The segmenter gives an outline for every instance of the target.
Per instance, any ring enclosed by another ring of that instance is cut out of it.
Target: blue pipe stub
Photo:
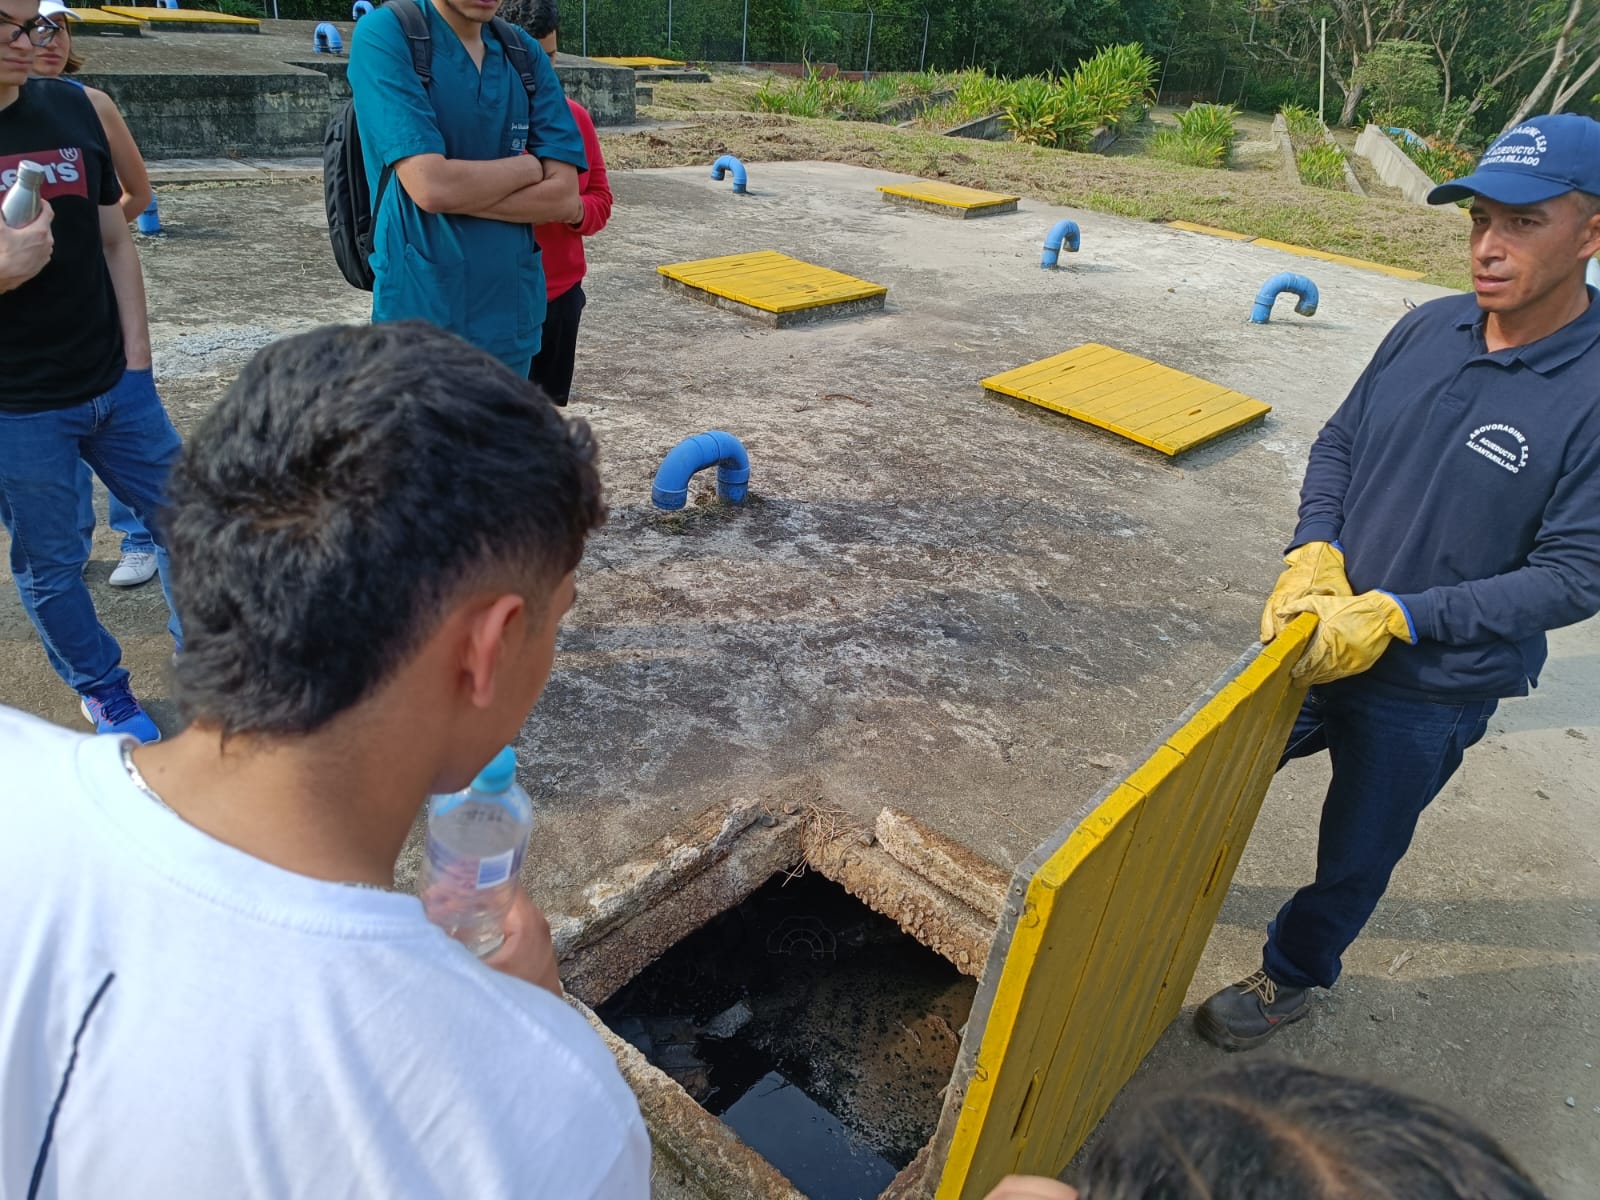
[[[731,504],[741,504],[746,497],[750,471],[747,453],[739,439],[728,433],[715,430],[687,437],[666,455],[655,476],[652,489],[652,504],[657,508],[670,511],[683,508],[687,500],[689,482],[694,474],[713,465],[717,466],[717,492],[719,499]]]
[[[1290,292],[1299,298],[1294,310],[1302,316],[1310,317],[1316,313],[1320,301],[1317,286],[1307,276],[1286,272],[1282,272],[1266,281],[1256,295],[1250,318],[1251,323],[1268,324],[1275,299],[1284,292]]]
[[[1080,247],[1080,228],[1074,221],[1063,219],[1053,225],[1046,236],[1041,264],[1041,269],[1053,269],[1058,265],[1059,253],[1064,248],[1069,252],[1077,252]]]
[[[313,47],[314,53],[342,53],[343,48],[341,35],[335,25],[329,22],[322,22],[315,27],[313,37]]]
[[[374,7],[370,0],[356,0],[351,9],[351,14],[352,20],[358,20],[365,15],[373,11]]]
[[[157,201],[152,191],[152,198],[147,206],[136,218],[137,227],[140,233],[147,235],[157,235],[162,232]]]
[[[725,172],[732,171],[732,190],[734,194],[747,194],[747,172],[743,163],[737,158],[731,155],[723,155],[716,160],[711,169],[711,178],[715,181],[721,181],[724,177]]]

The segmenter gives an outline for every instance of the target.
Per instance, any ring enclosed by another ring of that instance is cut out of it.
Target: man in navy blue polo
[[[1308,1012],[1311,988],[1333,986],[1345,951],[1371,915],[1410,843],[1419,816],[1458,768],[1465,750],[1482,738],[1499,699],[1527,695],[1546,659],[1545,633],[1600,612],[1600,295],[1585,285],[1585,265],[1600,249],[1600,123],[1574,114],[1533,117],[1499,138],[1469,176],[1433,189],[1430,203],[1471,200],[1474,295],[1437,299],[1406,315],[1387,336],[1345,402],[1319,434],[1310,455],[1295,538],[1261,621],[1264,642],[1300,613],[1316,613],[1319,628],[1294,674],[1311,688],[1283,760],[1328,750],[1333,771],[1321,818],[1315,881],[1295,894],[1269,925],[1261,969],[1209,998],[1195,1016],[1200,1034],[1227,1050],[1250,1048]]]

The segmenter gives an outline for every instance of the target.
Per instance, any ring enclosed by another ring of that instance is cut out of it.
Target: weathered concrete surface
[[[614,226],[594,242],[572,413],[589,418],[600,434],[614,518],[587,555],[555,678],[520,743],[542,818],[526,878],[554,917],[583,911],[585,887],[713,806],[744,800],[824,804],[868,825],[888,803],[1006,870],[1131,759],[1247,646],[1289,528],[1309,442],[1405,306],[1440,293],[1425,286],[1251,246],[1029,201],[1006,221],[950,223],[882,204],[873,187],[900,177],[837,165],[752,164],[764,196],[733,198],[696,168],[617,174]],[[1546,682],[1533,699],[1506,705],[1456,783],[1424,819],[1417,846],[1316,1022],[1285,1034],[1283,1051],[1332,1067],[1394,1077],[1480,1117],[1563,1199],[1600,1191],[1600,1036],[1600,843],[1594,810],[1600,641],[1593,623],[1557,635]],[[151,292],[160,386],[180,427],[188,428],[250,352],[281,332],[365,315],[368,298],[340,282],[327,249],[319,187],[305,184],[164,190],[165,239],[141,241]],[[1090,339],[1154,358],[1273,403],[1266,424],[1172,462],[1044,411],[985,397],[978,379]],[[767,247],[888,283],[889,309],[860,319],[772,332],[660,290],[659,263]],[[1264,921],[1309,872],[1325,763],[1295,764],[1277,782],[1193,989],[1195,999],[1254,965]],[[649,480],[667,449],[707,427],[737,432],[753,455],[752,500],[741,510],[704,506],[665,519],[649,508]],[[102,527],[89,580],[158,720],[173,728],[161,669],[169,650],[158,592],[105,588],[115,545]],[[73,700],[50,672],[8,586],[0,589],[0,700],[77,726]],[[1253,328],[1244,320],[1260,278],[1308,268],[1324,294],[1317,318]],[[1180,1024],[1165,1037],[1144,1074],[1180,1079],[1218,1061]],[[1084,226],[1085,249],[1054,273],[1037,270],[1038,239],[1059,216]]]
[[[1433,180],[1399,148],[1381,128],[1369,123],[1364,128],[1356,143],[1356,152],[1369,161],[1384,183],[1399,190],[1409,200],[1416,204],[1426,205],[1428,195],[1435,185]]]
[[[331,110],[349,98],[346,56],[312,53],[314,21],[263,21],[260,33],[185,33],[153,30],[140,38],[99,38],[83,47],[88,62],[80,78],[115,97],[147,159],[228,156],[253,157],[319,153]],[[557,71],[566,94],[586,105],[598,125],[628,124],[636,118],[633,72],[564,53],[557,60]],[[353,22],[335,22],[348,51]]]

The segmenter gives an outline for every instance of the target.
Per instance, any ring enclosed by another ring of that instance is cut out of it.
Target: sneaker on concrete
[[[1248,1049],[1266,1041],[1282,1027],[1308,1015],[1310,1011],[1310,989],[1277,984],[1261,969],[1246,978],[1214,994],[1196,1012],[1195,1024],[1198,1032],[1208,1041],[1228,1051]]]
[[[131,550],[123,553],[118,564],[109,577],[109,585],[117,587],[134,587],[144,584],[157,574],[157,556],[153,551]]]
[[[119,685],[80,695],[80,710],[87,721],[95,725],[97,733],[131,736],[141,743],[152,743],[161,740],[161,733],[133,695],[128,684],[124,682]]]

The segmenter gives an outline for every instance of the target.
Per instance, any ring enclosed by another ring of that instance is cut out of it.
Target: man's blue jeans
[[[154,553],[156,549],[153,538],[148,528],[114,493],[109,493],[108,524],[113,530],[122,534],[120,553]],[[79,471],[79,523],[88,551],[92,553],[92,542],[96,519],[93,504],[93,473],[86,463],[81,463]]]
[[[1419,816],[1460,766],[1465,750],[1482,738],[1498,702],[1436,703],[1381,689],[1357,677],[1310,689],[1280,763],[1328,750],[1333,774],[1321,814],[1315,882],[1295,893],[1269,926],[1263,965],[1271,978],[1283,985],[1332,987],[1340,972],[1342,954],[1359,934],[1385,892],[1393,870],[1408,850]]]
[[[166,554],[158,515],[164,503],[166,480],[181,443],[158,398],[150,371],[128,371],[111,391],[74,407],[29,414],[0,413],[0,517],[11,537],[10,564],[25,610],[39,633],[53,669],[78,693],[93,692],[126,680],[118,644],[98,621],[82,572],[87,556],[80,525],[80,457],[155,535],[162,583],[171,610]],[[168,623],[176,644],[181,646],[181,630],[174,612]]]

